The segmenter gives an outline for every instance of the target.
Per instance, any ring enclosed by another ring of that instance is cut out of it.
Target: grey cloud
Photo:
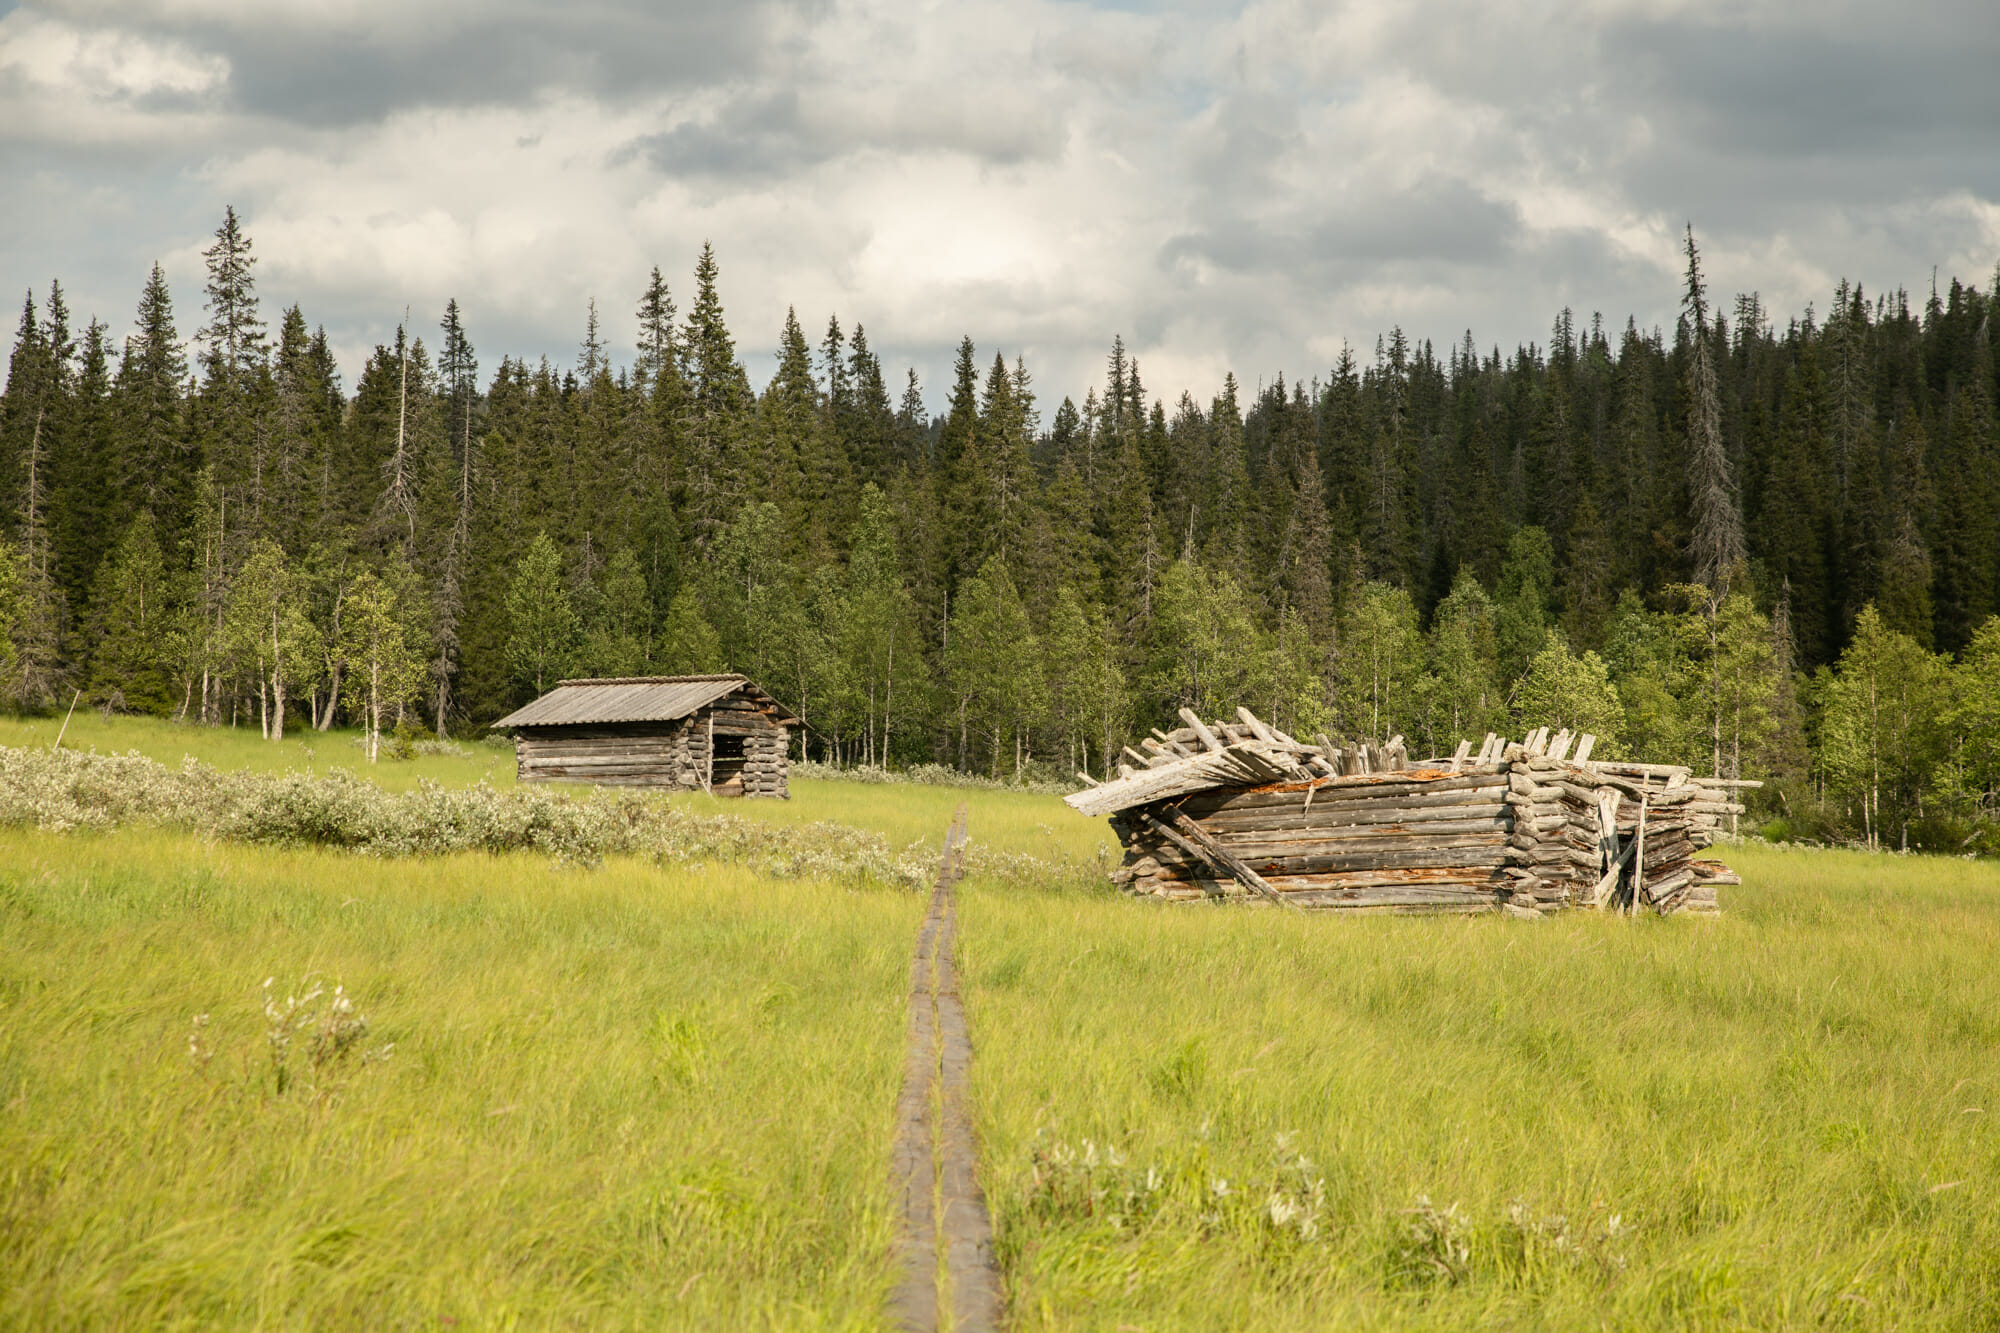
[[[569,156],[595,170],[607,161],[590,113],[661,108],[609,161],[645,163],[579,204],[616,223],[591,231],[540,199],[529,226],[596,236],[597,247],[543,246],[530,282],[496,284],[490,309],[461,289],[481,349],[572,361],[588,293],[621,319],[651,261],[686,272],[696,226],[740,235],[722,257],[731,319],[758,383],[787,301],[809,324],[862,316],[893,368],[915,361],[938,403],[959,330],[990,351],[1025,349],[1047,406],[1098,381],[1110,333],[1122,330],[1148,361],[1226,356],[1244,382],[1316,369],[1303,349],[1347,337],[1364,350],[1390,322],[1444,345],[1470,327],[1481,347],[1542,338],[1559,308],[1672,324],[1676,257],[1632,254],[1629,238],[1689,217],[1709,249],[1718,288],[1759,286],[1781,315],[1825,294],[1785,287],[1842,271],[1874,288],[1911,283],[1986,242],[2000,188],[2000,26],[1989,0],[1836,0],[1795,8],[1727,0],[1643,20],[1502,0],[1401,5],[1337,49],[1271,23],[1248,51],[1233,7],[1164,3],[1138,14],[1026,3],[1003,55],[980,46],[982,13],[952,7],[859,15],[813,0],[653,5],[608,0],[559,11],[510,0],[453,18],[416,10],[407,26],[323,30],[272,11],[237,23],[146,18],[124,0],[73,0],[74,20],[165,37],[231,62],[223,143],[158,137],[85,146],[0,144],[0,291],[60,275],[79,309],[128,318],[152,256],[167,253],[185,330],[199,315],[198,246],[226,202],[211,186],[251,144],[279,144],[285,161],[374,184],[356,154],[395,154],[394,136],[372,129],[398,110],[575,100]],[[955,258],[948,233],[934,252],[845,268],[898,199],[961,188],[969,211],[1079,215],[1076,248],[996,270]],[[377,342],[407,296],[381,271],[316,276],[326,286],[266,296],[301,300],[345,348]],[[510,144],[535,142],[541,127],[500,115],[490,197],[439,202],[455,223],[476,226],[482,205],[506,215]],[[814,249],[786,252],[757,227],[788,210],[824,210]],[[260,206],[287,207],[268,173],[232,200],[257,226]],[[1354,100],[1378,86],[1402,103],[1376,126]],[[1779,255],[1783,270],[1735,273],[1729,256]],[[935,155],[952,155],[992,170],[929,172]],[[858,289],[853,272],[888,273],[889,291]],[[607,293],[602,273],[623,264],[632,290]],[[1391,185],[1388,171],[1417,161],[1427,174]],[[1147,384],[1171,401],[1183,386],[1148,373]],[[1958,276],[1985,281],[1992,256]]]
[[[1250,213],[1219,218],[1205,228],[1176,235],[1163,247],[1161,260],[1169,268],[1192,256],[1233,272],[1276,271],[1346,280],[1388,264],[1479,264],[1500,261],[1519,240],[1523,220],[1512,204],[1492,199],[1464,180],[1431,176],[1404,190],[1345,194],[1327,208],[1309,216],[1266,223]]]
[[[641,137],[619,149],[615,159],[643,156],[658,170],[673,175],[769,177],[824,161],[835,153],[835,145],[811,133],[800,115],[797,92],[784,91],[732,98],[714,118],[686,121],[665,132]]]
[[[1631,82],[1629,89],[1657,107],[1661,133],[1697,136],[1711,151],[1749,156],[1836,153],[1850,160],[1856,155],[1989,147],[2000,118],[2000,23],[1984,5],[1982,14],[1964,26],[1924,24],[1920,17],[1885,8],[1874,24],[1805,31],[1756,28],[1732,24],[1654,21],[1622,23],[1605,33],[1606,56]],[[1912,42],[1912,30],[1932,40]]]
[[[321,129],[370,123],[411,107],[516,104],[552,92],[619,100],[751,73],[770,58],[773,12],[789,6],[779,0],[680,1],[667,4],[607,1],[559,8],[518,2],[468,10],[457,23],[435,30],[415,22],[406,29],[329,31],[317,23],[288,19],[275,7],[252,24],[107,16],[109,24],[175,40],[230,61],[229,98],[238,110]]]
[[[991,164],[1006,165],[1053,156],[1062,146],[1062,122],[1045,104],[988,105],[964,94],[925,89],[900,91],[860,104],[831,105],[817,85],[773,91],[747,90],[729,98],[714,114],[684,121],[663,132],[638,137],[614,150],[614,163],[641,157],[667,176],[713,179],[766,180],[852,153],[870,150],[897,152],[943,151],[961,153]]]

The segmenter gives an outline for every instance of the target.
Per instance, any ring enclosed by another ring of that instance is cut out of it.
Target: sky
[[[1926,294],[1934,273],[1990,286],[2000,257],[2000,8],[1990,0],[1572,0],[1160,3],[586,0],[556,7],[517,0],[52,0],[0,6],[0,294],[62,283],[78,324],[94,313],[122,338],[152,262],[165,266],[184,337],[200,325],[202,250],[230,205],[252,236],[267,319],[294,301],[330,335],[351,389],[368,352],[405,317],[431,344],[446,299],[457,298],[486,376],[504,353],[574,364],[592,299],[616,361],[630,362],[638,295],[656,265],[685,310],[701,244],[714,243],[725,310],[753,384],[767,382],[788,305],[816,343],[830,316],[865,327],[895,387],[912,364],[940,410],[959,337],[1027,364],[1045,409],[1102,381],[1112,336],[1122,336],[1154,397],[1209,399],[1229,370],[1247,385],[1324,375],[1347,343],[1366,361],[1390,326],[1445,347],[1471,332],[1482,349],[1544,340],[1558,310],[1672,329],[1680,290],[1682,228],[1693,224],[1715,296],[1755,290],[1780,321],[1826,302],[1838,279]]]

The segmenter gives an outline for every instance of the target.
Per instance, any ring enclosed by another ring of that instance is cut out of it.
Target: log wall
[[[1183,814],[1281,899],[1299,907],[1349,911],[1544,914],[1572,908],[1716,912],[1716,884],[1737,882],[1725,867],[1695,856],[1715,838],[1720,818],[1742,811],[1728,785],[1707,786],[1681,769],[1639,765],[1577,764],[1510,746],[1496,762],[1206,790],[1121,811],[1110,819],[1127,852],[1113,878],[1136,894],[1173,900],[1252,898],[1247,887],[1194,844],[1163,835],[1159,822]],[[1600,817],[1600,797],[1615,793],[1618,802],[1608,829]],[[1643,864],[1635,875],[1641,821],[1643,809]]]

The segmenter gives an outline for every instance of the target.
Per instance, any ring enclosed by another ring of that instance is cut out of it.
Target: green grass
[[[917,843],[941,851],[943,834],[956,808],[968,805],[971,845],[1034,858],[1067,868],[1086,868],[1100,880],[1099,856],[1110,858],[1102,871],[1117,863],[1117,842],[1103,820],[1083,819],[1053,795],[981,789],[794,779],[789,801],[720,799],[699,792],[679,793],[671,799],[686,808],[782,823],[800,823],[823,820],[881,832],[895,849]]]
[[[674,804],[784,824],[829,819],[932,847],[960,802],[997,867],[965,886],[961,928],[982,1150],[1014,1325],[1021,1328],[1960,1328],[2000,1326],[2000,1064],[2000,866],[1748,845],[1722,852],[1744,875],[1719,920],[1300,918],[1249,909],[1135,903],[1104,888],[1094,859],[1110,835],[1046,795],[813,781],[784,803],[675,795]],[[901,1058],[908,951],[922,905],[913,894],[626,862],[563,872],[529,856],[398,861],[242,847],[136,828],[101,837],[0,832],[0,1325],[277,1325],[879,1326],[888,1278],[887,1141]],[[394,1056],[366,1066],[353,1056],[279,1090],[266,1045],[259,983],[295,989],[308,974],[344,983]],[[65,742],[238,767],[282,767],[287,753],[247,733],[89,716]],[[352,769],[387,785],[512,780],[504,749]],[[45,743],[44,721],[0,723],[0,743]],[[206,1012],[208,1062],[189,1058],[190,1018]]]
[[[82,708],[66,721],[62,715],[27,717],[0,716],[0,746],[50,746],[61,732],[65,749],[121,754],[135,751],[158,762],[175,765],[188,756],[218,769],[269,772],[348,769],[391,790],[413,790],[421,779],[447,786],[467,786],[483,780],[494,786],[513,786],[515,765],[511,746],[489,741],[462,744],[468,754],[423,755],[403,762],[384,757],[374,764],[367,763],[359,730],[338,728],[322,734],[305,728],[291,728],[280,742],[264,740],[254,721],[239,727],[207,727],[148,717],[108,716]]]
[[[1989,864],[1746,847],[1727,851],[1749,884],[1726,892],[1723,920],[1304,919],[1245,909],[1176,908],[973,881],[961,910],[984,1169],[1019,1328],[1300,1328],[1990,1327],[2000,1322],[2000,1064],[2000,869]],[[1269,1195],[1307,1203],[1313,1177],[1324,1183],[1313,1239],[1272,1224]],[[1088,1140],[1123,1152],[1123,1169],[1062,1162]]]
[[[496,1327],[877,1327],[888,1280],[887,1143],[900,1071],[908,949],[923,907],[911,894],[759,879],[718,866],[695,874],[614,862],[592,872],[555,871],[539,858],[463,856],[414,863],[219,845],[136,829],[102,837],[0,832],[0,1291],[0,1326]],[[343,984],[372,1026],[361,1047],[315,1070],[299,1037],[281,1090],[268,1046],[260,985],[272,975],[280,998],[310,977]],[[193,1016],[204,1012],[206,1062],[189,1055]],[[388,1041],[394,1054],[370,1064],[359,1053]]]

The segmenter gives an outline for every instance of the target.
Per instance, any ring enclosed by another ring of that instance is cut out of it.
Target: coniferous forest
[[[351,388],[304,311],[260,302],[252,240],[232,210],[215,234],[198,310],[153,268],[123,347],[67,308],[58,282],[23,304],[0,409],[4,693],[24,711],[89,706],[264,730],[360,724],[372,759],[384,732],[465,737],[562,677],[744,671],[797,711],[809,756],[842,764],[942,764],[1002,777],[1098,774],[1184,704],[1212,717],[1245,702],[1292,734],[1378,740],[1401,732],[1416,755],[1546,723],[1597,732],[1600,750],[1767,780],[1753,816],[1772,835],[2000,852],[2000,386],[1992,343],[2000,283],[1871,294],[1842,282],[1822,308],[1784,315],[1708,292],[1690,230],[1678,324],[1667,331],[1557,313],[1545,345],[1438,348],[1394,330],[1307,378],[1156,398],[1116,337],[1099,387],[1051,404],[1024,363],[961,341],[944,414],[930,416],[917,377],[882,365],[861,325],[784,323],[775,371],[759,390],[724,315],[715,254],[706,247],[679,298],[659,271],[635,276],[636,347],[617,346],[593,303],[574,365],[481,356],[459,304],[375,350]]]

